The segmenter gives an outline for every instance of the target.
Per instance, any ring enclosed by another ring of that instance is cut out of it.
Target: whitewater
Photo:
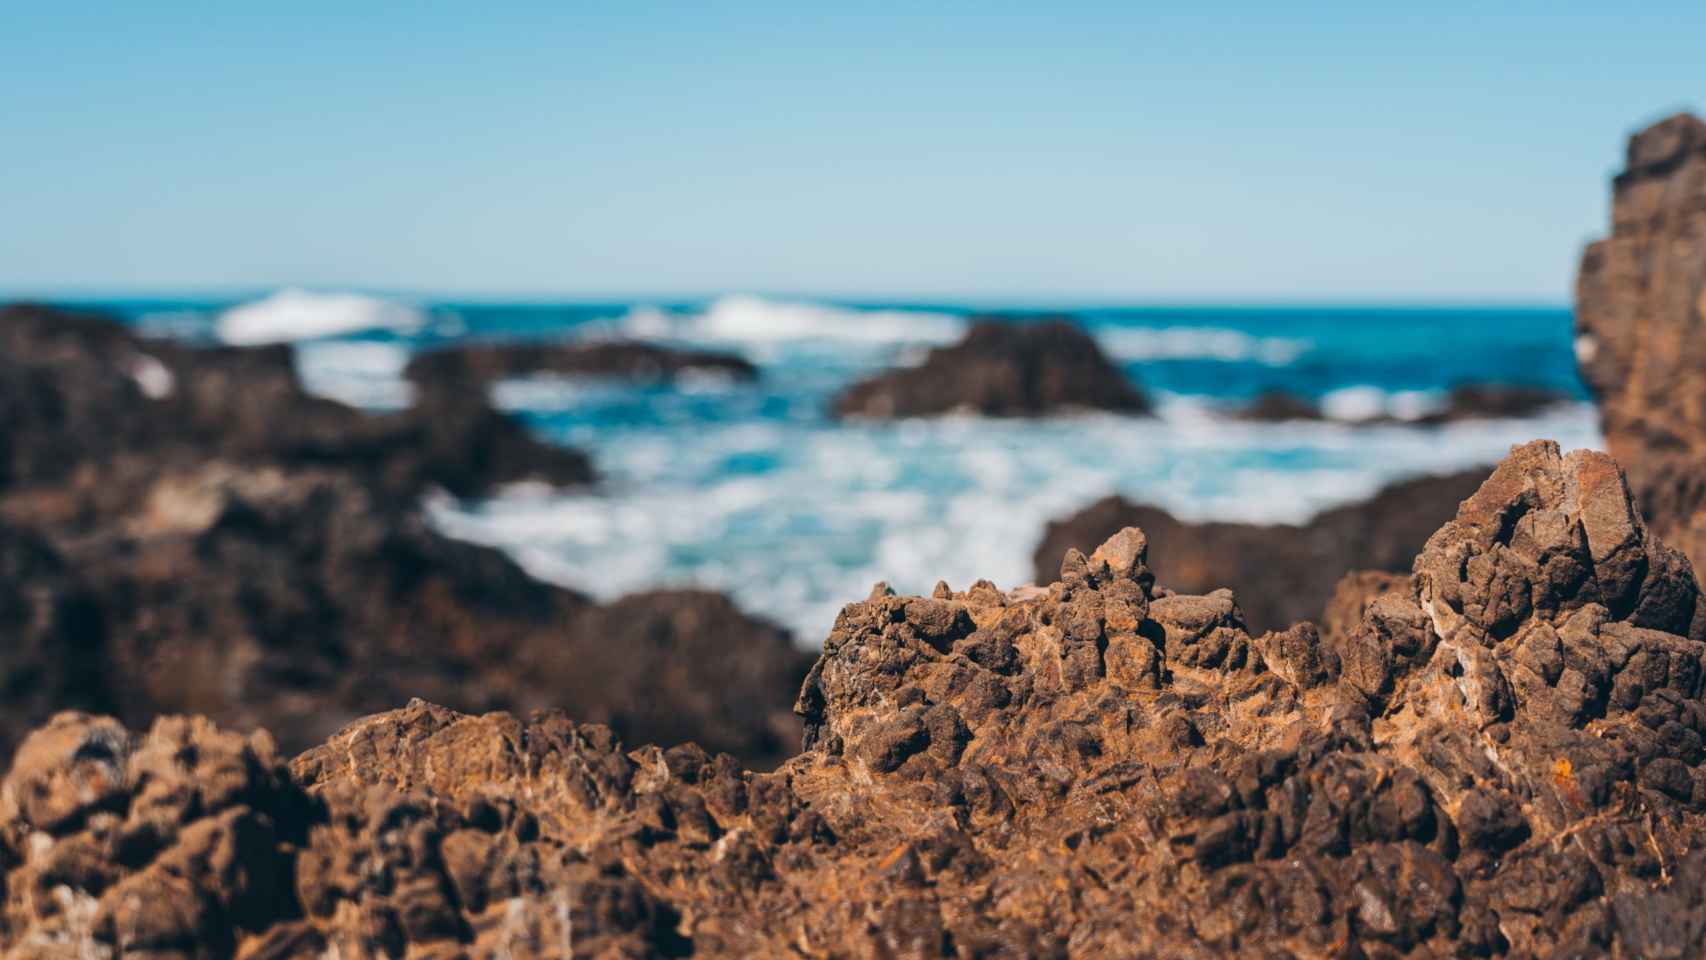
[[[955,304],[836,304],[741,295],[694,302],[480,304],[287,291],[245,301],[107,304],[144,328],[197,341],[296,343],[297,366],[310,389],[353,405],[394,410],[411,401],[402,372],[412,352],[469,339],[631,338],[738,352],[761,367],[756,384],[700,378],[660,387],[535,376],[498,383],[490,398],[549,439],[588,450],[605,479],[597,490],[565,492],[520,486],[479,502],[432,496],[424,508],[446,534],[503,548],[533,575],[605,598],[668,584],[728,591],[745,608],[784,623],[808,646],[821,642],[841,605],[883,580],[902,590],[927,592],[939,578],[960,589],[982,576],[1011,587],[1032,578],[1031,553],[1045,525],[1113,492],[1190,518],[1299,523],[1319,510],[1368,496],[1395,479],[1492,463],[1514,443],[1549,436],[1568,448],[1600,446],[1595,414],[1575,376],[1568,311],[1548,308],[1067,307],[1158,404],[1155,418],[1078,415],[1026,421],[956,417],[889,423],[836,423],[825,412],[842,385],[958,338],[971,309]],[[1536,417],[1419,427],[1403,424],[1438,408],[1450,386],[1470,382],[1522,383],[1561,390],[1574,399]],[[1328,420],[1274,424],[1232,420],[1228,408],[1266,389],[1285,389],[1318,401]]]

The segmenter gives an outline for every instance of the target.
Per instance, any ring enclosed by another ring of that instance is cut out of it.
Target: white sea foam
[[[297,374],[308,391],[355,406],[377,409],[399,409],[409,406],[413,397],[413,388],[402,376],[410,354],[397,344],[379,342],[330,340],[298,344],[294,349]]]
[[[163,399],[171,395],[175,387],[175,378],[170,369],[157,358],[147,354],[138,354],[133,359],[129,368],[129,373],[144,395],[151,399]]]
[[[863,597],[873,582],[884,579],[905,592],[927,592],[938,578],[959,589],[984,576],[1007,588],[1032,578],[1031,553],[1045,525],[1112,491],[1163,507],[1184,518],[1296,523],[1327,507],[1368,496],[1396,478],[1492,463],[1514,444],[1544,435],[1571,447],[1600,445],[1595,412],[1588,404],[1561,406],[1532,419],[1467,421],[1434,428],[1318,422],[1262,424],[1216,419],[1199,400],[1162,396],[1159,418],[1138,419],[1099,415],[1020,422],[951,417],[927,421],[829,428],[813,423],[771,422],[709,426],[668,443],[647,435],[608,435],[596,450],[609,480],[603,493],[560,495],[518,490],[476,505],[437,501],[430,513],[446,533],[503,547],[533,574],[608,598],[661,584],[696,585],[730,592],[745,608],[787,623],[806,644],[822,640],[841,604]],[[775,469],[752,475],[728,475],[728,458],[753,453],[775,458]]]
[[[1443,408],[1447,399],[1444,392],[1411,390],[1389,391],[1370,385],[1358,385],[1333,390],[1321,398],[1321,410],[1328,419],[1356,423],[1382,418],[1391,418],[1404,421],[1414,421]]]
[[[1101,328],[1095,333],[1106,351],[1116,359],[1129,362],[1192,359],[1203,359],[1230,362],[1253,362],[1276,367],[1292,364],[1312,347],[1310,341],[1301,338],[1256,336],[1242,331],[1211,327],[1178,327],[1146,328]]]
[[[622,333],[646,339],[672,339],[758,345],[803,341],[837,341],[879,346],[951,342],[964,331],[964,319],[950,314],[900,309],[854,309],[815,303],[772,300],[749,295],[733,295],[720,298],[698,313],[676,314],[650,307],[635,308],[623,320]]]
[[[245,345],[315,339],[362,331],[387,329],[406,333],[419,329],[425,321],[422,313],[411,307],[365,295],[345,293],[319,293],[296,289],[284,289],[259,300],[235,307],[221,314],[217,323],[218,337],[227,343]]]

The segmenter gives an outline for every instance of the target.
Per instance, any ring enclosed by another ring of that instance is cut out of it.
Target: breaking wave
[[[414,332],[424,324],[424,314],[411,307],[366,295],[347,293],[319,293],[296,289],[287,289],[225,311],[218,318],[216,328],[218,337],[228,344],[249,345],[317,339],[371,330],[389,330],[401,333]]]
[[[1142,362],[1164,360],[1204,359],[1231,362],[1251,362],[1277,367],[1290,365],[1312,348],[1311,342],[1301,338],[1258,336],[1232,329],[1182,326],[1158,328],[1147,327],[1104,329],[1095,331],[1105,350],[1116,359],[1127,362]]]

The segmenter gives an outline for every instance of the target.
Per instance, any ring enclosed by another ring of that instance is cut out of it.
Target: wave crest
[[[1213,327],[1181,327],[1147,328],[1102,329],[1094,331],[1106,351],[1116,359],[1127,362],[1203,359],[1227,362],[1253,362],[1275,367],[1290,365],[1314,346],[1308,339],[1281,337],[1263,337],[1232,329]]]
[[[799,301],[779,301],[744,294],[720,297],[701,312],[678,314],[651,307],[634,308],[623,320],[622,333],[644,339],[666,339],[755,344],[776,344],[794,341],[838,341],[880,346],[951,342],[962,334],[965,324],[963,318],[950,314],[920,310],[855,308]]]
[[[348,293],[319,293],[296,289],[284,289],[258,300],[229,309],[219,316],[216,333],[223,342],[236,345],[251,345],[316,339],[363,331],[384,329],[407,333],[418,329],[424,324],[423,314],[411,307],[370,296]]]

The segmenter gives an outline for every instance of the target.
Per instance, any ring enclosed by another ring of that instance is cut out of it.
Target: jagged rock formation
[[[499,483],[535,479],[559,485],[581,485],[595,479],[590,460],[581,452],[536,441],[518,420],[490,408],[482,397],[434,395],[402,414],[369,414],[305,392],[296,376],[289,346],[196,348],[144,338],[106,318],[25,304],[0,307],[0,489],[63,482],[73,471],[123,455],[144,455],[158,463],[227,459],[253,465],[314,466],[350,471],[398,496],[412,498],[431,485],[461,496],[477,495]]]
[[[139,727],[161,714],[194,713],[242,730],[265,727],[292,753],[319,742],[351,720],[421,695],[469,711],[563,707],[633,738],[670,744],[690,736],[760,767],[790,755],[800,727],[788,708],[811,659],[773,624],[744,615],[720,595],[659,590],[604,605],[530,577],[499,551],[451,540],[430,529],[415,507],[415,494],[429,484],[470,492],[543,463],[586,464],[581,454],[547,447],[476,397],[433,400],[400,418],[371,416],[306,394],[295,379],[288,348],[199,350],[140,339],[109,321],[33,308],[0,310],[0,395],[28,402],[0,406],[0,618],[7,678],[0,688],[0,753],[7,755],[27,730],[67,707],[102,712]]]
[[[639,341],[465,343],[419,353],[411,358],[404,373],[421,391],[477,390],[503,378],[543,374],[618,379],[645,382],[672,381],[688,374],[704,374],[740,380],[754,380],[759,373],[752,363],[734,354],[664,347]]]
[[[83,955],[738,956],[1691,956],[1706,947],[1702,666],[1706,616],[1688,560],[1645,530],[1612,460],[1539,442],[1515,450],[1418,556],[1410,589],[1377,597],[1349,636],[1325,642],[1310,625],[1252,636],[1230,592],[1173,596],[1155,589],[1142,533],[1123,530],[1089,557],[1072,550],[1047,590],[1009,595],[986,583],[915,599],[880,592],[844,610],[798,698],[807,750],[771,774],[754,774],[690,745],[625,751],[606,730],[555,716],[460,715],[422,703],[358,721],[282,769],[265,737],[240,738],[196,720],[164,719],[142,738],[87,716],[63,716],[25,743],[0,795],[8,947],[21,956]]]
[[[1257,629],[1280,629],[1300,620],[1318,620],[1340,577],[1351,570],[1405,571],[1428,537],[1488,475],[1486,469],[1403,481],[1386,487],[1369,500],[1327,510],[1302,525],[1182,522],[1158,507],[1132,503],[1119,496],[1109,496],[1068,517],[1049,523],[1034,554],[1037,583],[1049,581],[1060,556],[1069,548],[1089,549],[1126,526],[1143,528],[1158,558],[1155,570],[1161,584],[1188,593],[1206,593],[1223,586],[1232,588],[1249,625]]]
[[[1381,416],[1353,422],[1363,425],[1400,424],[1414,426],[1435,426],[1446,423],[1477,419],[1530,417],[1568,401],[1569,397],[1561,392],[1543,387],[1499,384],[1461,384],[1450,389],[1440,407],[1412,419]],[[1323,409],[1312,401],[1282,390],[1270,390],[1262,393],[1235,413],[1239,419],[1267,422],[1326,419]]]
[[[1611,235],[1588,246],[1582,257],[1576,292],[1577,351],[1582,375],[1598,397],[1608,449],[1625,467],[1650,523],[1689,554],[1697,567],[1706,562],[1706,242],[1706,120],[1682,113],[1635,134],[1629,141],[1626,169],[1614,179]]]
[[[1036,416],[1064,410],[1098,409],[1131,414],[1147,413],[1150,405],[1139,389],[1104,356],[1095,339],[1067,318],[1051,317],[1030,319],[976,319],[960,343],[931,350],[921,366],[898,368],[852,385],[833,400],[832,411],[838,417],[889,418],[928,416],[963,411],[989,416]]]
[[[1345,574],[1337,583],[1322,612],[1318,626],[1323,637],[1331,642],[1350,635],[1360,624],[1366,612],[1375,600],[1387,594],[1408,592],[1412,586],[1411,574],[1376,570],[1356,570]]]

